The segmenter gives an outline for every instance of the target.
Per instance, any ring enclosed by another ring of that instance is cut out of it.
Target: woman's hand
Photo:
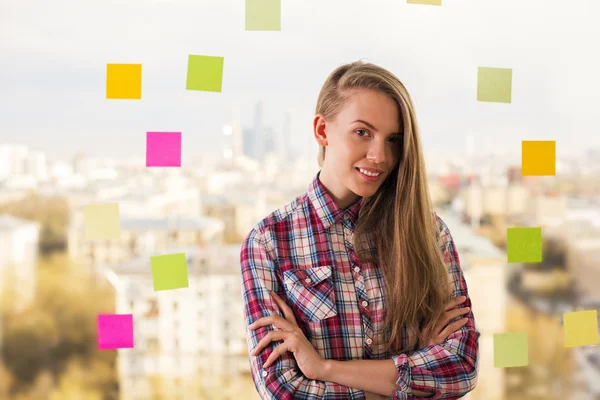
[[[448,325],[449,321],[458,316],[470,312],[470,307],[464,307],[452,309],[467,300],[465,296],[460,296],[449,301],[446,307],[444,317],[439,321],[437,326],[436,326],[434,334],[428,331],[421,332],[419,336],[418,349],[433,345],[442,344],[448,337],[452,333],[456,331],[466,324],[468,320],[467,318],[463,318]]]
[[[266,325],[273,325],[281,330],[280,331],[274,330],[268,333],[257,345],[250,355],[255,356],[272,341],[276,341],[283,340],[284,342],[276,347],[263,366],[265,368],[272,364],[278,357],[289,351],[292,352],[301,371],[309,379],[318,379],[323,375],[325,364],[325,359],[315,350],[313,346],[304,335],[303,331],[299,328],[292,310],[275,292],[270,292],[272,297],[280,308],[286,319],[276,315],[260,318],[248,326],[248,329],[253,330]]]

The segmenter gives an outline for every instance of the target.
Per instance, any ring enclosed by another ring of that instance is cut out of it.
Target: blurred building
[[[20,219],[9,215],[0,215],[0,302],[3,290],[7,290],[6,284],[10,285],[15,302],[19,309],[24,308],[31,303],[35,296],[37,276],[36,272],[40,227],[39,223]]]
[[[22,145],[0,144],[0,181],[4,181],[5,188],[35,188],[39,182],[47,179],[49,174],[46,156],[44,153],[30,150],[28,146]]]
[[[219,220],[208,217],[186,218],[182,217],[164,218],[129,218],[124,216],[120,218],[121,230],[120,238],[108,240],[86,240],[83,218],[77,218],[68,230],[68,250],[71,257],[84,265],[92,267],[115,265],[137,257],[153,255],[173,246],[202,246],[213,243],[223,243],[224,223]]]
[[[0,205],[12,203],[25,199],[29,194],[27,190],[17,189],[3,189],[0,193]]]
[[[478,382],[476,388],[463,398],[471,400],[504,400],[505,379],[504,369],[494,367],[494,355],[493,334],[505,332],[505,311],[509,299],[507,289],[508,267],[506,254],[495,246],[486,238],[476,235],[468,225],[462,223],[460,216],[449,211],[436,211],[447,225],[452,235],[459,254],[459,259],[468,287],[477,328],[481,334],[479,341],[480,355],[480,361]]]
[[[588,236],[568,240],[567,255],[567,267],[575,281],[578,291],[579,297],[594,297],[600,301],[600,263],[598,262],[600,251],[600,230],[597,230]]]
[[[595,199],[582,199],[570,198],[567,212],[561,224],[555,227],[551,232],[555,235],[560,235],[566,244],[566,266],[575,282],[580,298],[596,298],[600,305],[600,266],[598,262],[600,251],[600,201]]]
[[[170,254],[184,252],[187,258],[189,288],[154,292],[149,257],[139,258],[116,266],[111,270],[107,270],[107,276],[116,288],[117,313],[132,313],[134,317],[134,349],[118,349],[118,365],[121,397],[128,400],[144,400],[163,396],[172,399],[236,399],[247,396],[250,378],[249,359],[246,346],[239,258],[240,246],[211,245],[202,249],[186,247],[169,248],[154,254]]]
[[[236,195],[230,195],[224,194],[220,195],[207,196],[203,198],[203,205],[206,215],[213,218],[218,219],[224,223],[224,231],[226,236],[230,238],[237,237],[240,243],[250,230],[260,219],[264,218],[261,213],[264,209],[262,198],[255,199]]]
[[[477,220],[485,216],[498,216],[506,218],[515,218],[526,221],[529,226],[553,225],[559,223],[564,218],[567,207],[567,200],[565,196],[556,194],[532,193],[527,186],[519,184],[504,186],[485,186],[474,183],[463,188],[459,197],[464,205],[464,214],[469,220],[473,219]]]

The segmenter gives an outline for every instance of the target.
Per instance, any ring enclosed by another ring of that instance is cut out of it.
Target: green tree
[[[65,393],[78,393],[68,380],[64,382],[60,380],[63,374],[77,375],[77,367],[87,370],[88,378],[94,380],[87,385],[98,392],[105,399],[116,398],[117,382],[115,367],[116,351],[98,351],[97,346],[97,314],[102,313],[114,312],[114,291],[108,283],[100,283],[94,279],[91,272],[74,263],[64,254],[54,254],[50,256],[41,258],[38,267],[38,280],[36,298],[32,305],[18,313],[6,313],[4,320],[5,331],[2,355],[6,368],[14,378],[12,389],[13,394],[27,395],[34,387],[38,387],[48,373]],[[78,360],[79,365],[73,366],[73,360]],[[77,398],[87,399],[86,395]],[[49,392],[43,395],[47,398]]]
[[[69,223],[69,205],[67,199],[62,196],[44,196],[31,191],[25,198],[21,200],[0,205],[0,214],[8,214],[23,219],[39,222],[41,225],[39,250],[43,254],[49,253],[53,251],[64,251],[66,248],[66,233]]]

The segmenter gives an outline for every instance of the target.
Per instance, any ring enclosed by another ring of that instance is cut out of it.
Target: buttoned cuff
[[[412,393],[409,385],[411,380],[411,373],[408,356],[405,354],[398,355],[392,356],[394,362],[397,370],[398,376],[396,383],[401,389],[395,392],[394,400],[404,400],[409,399],[408,395]]]

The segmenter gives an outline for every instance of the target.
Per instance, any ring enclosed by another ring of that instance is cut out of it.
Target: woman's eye
[[[359,133],[362,132],[368,133],[368,131],[364,129],[358,129],[354,131],[361,137],[364,136]]]

